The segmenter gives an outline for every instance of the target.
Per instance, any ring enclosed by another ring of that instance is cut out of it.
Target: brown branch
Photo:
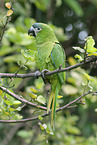
[[[16,93],[11,92],[4,87],[0,86],[0,89],[14,98],[20,101],[21,102],[34,107],[44,110],[47,110],[47,108],[33,103],[28,101],[25,99],[20,95],[14,94]]]
[[[9,73],[0,73],[0,77],[3,78],[24,78],[35,77],[35,73],[21,74],[17,74],[13,73],[15,74]],[[37,77],[40,77],[41,76],[41,72],[40,74],[37,74]]]
[[[40,119],[37,117],[33,117],[31,118],[24,119],[18,120],[0,120],[0,123],[21,123],[35,120]],[[67,108],[71,108],[71,106],[69,105],[71,105],[79,100],[83,97],[91,93],[94,93],[90,91],[87,92],[76,99],[63,106],[58,109],[56,109],[56,112],[58,112],[62,110]],[[49,115],[51,111],[47,114],[48,113],[44,113],[43,115],[40,116],[45,117]],[[74,106],[73,105],[73,107],[74,107]]]
[[[0,45],[1,47],[1,42],[5,31],[6,29],[6,27],[9,22],[11,18],[12,17],[8,17],[7,16],[6,21],[3,27],[3,30],[0,37]]]
[[[91,62],[93,62],[97,60],[97,57],[90,57],[90,59],[86,60],[86,62],[84,62],[84,61],[76,64],[72,66],[65,68],[60,68],[62,69],[59,68],[53,71],[48,71],[50,72],[45,73],[45,76],[49,76],[57,73],[69,71],[77,68],[85,65]],[[34,77],[38,78],[38,77],[42,76],[41,73],[42,72],[38,72],[38,71],[34,73],[23,74],[19,74],[13,73],[15,74],[9,73],[0,73],[0,78],[25,78]]]

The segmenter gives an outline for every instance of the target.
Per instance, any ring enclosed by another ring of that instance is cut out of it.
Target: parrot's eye
[[[39,31],[42,29],[39,27],[36,29]]]

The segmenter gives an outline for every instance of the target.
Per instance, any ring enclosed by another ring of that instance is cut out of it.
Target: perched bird
[[[41,71],[46,70],[52,71],[59,68],[60,67],[65,67],[65,54],[63,49],[56,37],[53,30],[52,29],[49,25],[42,23],[36,23],[31,26],[31,27],[28,31],[28,35],[33,36],[35,37],[36,45],[37,50],[35,59],[37,68]],[[49,82],[51,85],[51,92],[48,99],[47,104],[47,114],[49,111],[51,107],[51,126],[53,129],[55,120],[56,105],[57,97],[59,92],[62,85],[65,80],[65,72],[60,72],[62,73],[55,74],[51,76],[46,76],[45,78],[45,82]]]

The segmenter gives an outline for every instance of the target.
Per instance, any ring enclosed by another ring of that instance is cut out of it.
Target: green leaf
[[[10,106],[11,105],[13,105],[14,97],[13,99],[10,95],[6,94],[6,96],[2,96],[2,98],[5,103],[6,104]]]
[[[41,95],[40,94],[37,98],[37,101],[40,103],[45,105],[46,103],[46,99]]]
[[[34,88],[30,88],[30,89],[33,93],[37,93],[38,91]]]
[[[10,107],[8,110],[11,111],[16,111],[16,109]]]
[[[93,52],[93,53],[88,54],[88,56],[94,56],[92,55],[97,56],[97,52]]]
[[[73,9],[73,10],[76,14],[77,15],[81,17],[85,14],[84,13],[80,5],[77,0],[64,0],[65,3],[72,9]]]
[[[69,57],[68,60],[69,64],[71,65],[75,65],[77,62],[73,57]]]
[[[76,54],[74,57],[79,59],[79,61],[83,61],[83,59],[80,55]]]
[[[10,2],[6,2],[5,5],[9,10],[11,7],[11,3]]]
[[[1,23],[6,17],[6,14],[1,20],[0,18]]]
[[[41,122],[39,122],[38,125],[40,126],[41,130],[46,130],[47,126],[46,124],[41,124]]]
[[[28,36],[28,34],[26,33],[19,32],[14,28],[13,27],[9,28],[6,32],[6,36],[8,40],[19,45],[24,46],[32,45],[30,46],[31,48],[32,49],[36,50],[36,48],[35,41],[34,37]],[[33,48],[34,46],[35,48]]]
[[[20,105],[21,103],[21,102],[17,100],[13,102],[13,105]]]
[[[34,82],[37,89],[42,90],[44,85],[44,83],[42,79],[43,78],[39,78],[34,81],[36,82]]]
[[[58,94],[57,99],[63,98],[63,96],[59,95]]]
[[[33,99],[36,99],[37,97],[37,95],[33,93],[29,92],[29,96]]]
[[[38,116],[39,120],[43,120],[43,117],[40,115]]]
[[[22,48],[21,52],[25,59],[26,58],[28,60],[33,61],[31,62],[35,61],[35,57],[36,51],[32,50],[28,49],[30,50],[23,50]]]
[[[93,53],[97,52],[97,48],[94,47],[95,43],[95,42],[92,36],[90,36],[86,38],[85,41],[86,41],[84,49],[86,49],[86,52],[90,53],[90,56],[92,52]]]
[[[13,10],[8,10],[7,15],[7,16],[11,16],[13,14]]]
[[[4,91],[0,90],[0,96],[4,93],[2,92]]]
[[[74,50],[77,50],[81,52],[82,53],[86,52],[85,51],[85,50],[79,47],[73,47]]]
[[[41,130],[45,130],[44,129],[43,125],[39,122],[38,125],[40,126]]]
[[[95,79],[86,73],[84,73],[84,77],[85,76],[87,80],[89,80],[93,81]]]

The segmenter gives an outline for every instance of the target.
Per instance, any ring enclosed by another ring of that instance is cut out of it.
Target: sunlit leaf
[[[16,111],[16,109],[10,107],[9,110],[10,111]]]
[[[64,97],[60,95],[59,95],[56,97],[59,99]]]
[[[71,65],[75,65],[77,63],[75,59],[73,57],[69,57],[68,60],[69,64]]]
[[[79,47],[73,47],[73,49],[80,51],[82,54],[83,52],[84,54],[85,50]]]
[[[45,129],[41,123],[39,121],[38,125],[40,126],[41,130],[44,130]]]
[[[8,2],[4,4],[6,5],[5,6],[9,9],[11,8],[11,4],[12,3]]]
[[[88,56],[97,56],[97,52],[92,52],[94,53],[89,53]]]
[[[85,73],[84,72],[84,76],[85,76],[87,80],[89,80],[93,81],[93,76],[92,78],[89,74]]]
[[[33,99],[37,98],[37,95],[33,93],[29,92],[30,97]]]
[[[32,88],[29,89],[34,93],[37,93],[38,91],[36,89]]]
[[[0,21],[2,22],[6,17],[6,14]]]
[[[2,89],[1,91],[0,89],[0,95],[4,94],[3,93]]]
[[[38,116],[39,120],[43,120],[43,117],[40,115]]]
[[[9,112],[4,111],[5,116],[6,115],[9,115]]]
[[[12,15],[13,14],[13,10],[8,10],[7,15],[8,16]]]
[[[17,100],[13,102],[13,105],[20,105],[21,103],[21,102]]]
[[[22,48],[21,52],[24,57],[25,58],[29,60],[34,61],[35,59],[35,57],[36,51],[32,50],[28,49],[30,50],[23,50]]]
[[[83,61],[83,59],[80,55],[76,54],[74,57],[79,59],[79,61]]]
[[[37,98],[37,101],[40,103],[45,105],[46,103],[46,99],[41,95],[40,94]]]
[[[95,42],[92,36],[90,36],[86,38],[85,41],[86,41],[84,49],[86,49],[86,52],[90,53],[90,56],[92,52],[93,53],[97,52],[97,48],[94,47],[95,43]]]
[[[36,88],[40,90],[41,89],[42,91],[44,84],[44,83],[42,79],[43,78],[40,78],[36,79],[34,83],[35,83]]]

